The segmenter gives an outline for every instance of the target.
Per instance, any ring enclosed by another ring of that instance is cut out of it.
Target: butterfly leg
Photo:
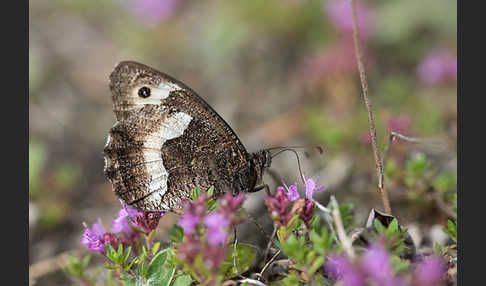
[[[253,190],[249,191],[249,193],[257,192],[263,189],[265,189],[265,190],[267,194],[267,195],[272,196],[274,195],[270,192],[270,189],[268,185],[266,184],[262,184],[264,185],[255,186]]]

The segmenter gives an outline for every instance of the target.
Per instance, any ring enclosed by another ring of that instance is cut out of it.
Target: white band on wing
[[[168,174],[164,166],[160,151],[154,153],[154,150],[160,150],[166,141],[172,139],[182,136],[192,120],[191,116],[182,112],[178,112],[164,118],[158,130],[152,134],[146,137],[144,145],[145,150],[143,150],[144,161],[149,163],[145,164],[145,167],[148,174],[151,174],[151,179],[149,185],[146,187],[151,191],[153,191],[153,195],[147,198],[147,199],[152,201],[153,205],[159,205],[162,201],[162,196],[167,192],[167,184]]]

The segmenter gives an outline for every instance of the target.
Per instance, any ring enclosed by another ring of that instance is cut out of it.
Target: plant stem
[[[347,237],[344,227],[339,209],[339,206],[334,196],[331,196],[330,200],[331,200],[333,221],[336,227],[336,229],[339,240],[341,243],[345,252],[349,258],[353,259],[355,258],[355,254],[354,249],[353,249],[351,240]]]
[[[146,234],[147,248],[148,254],[148,258],[149,264],[152,259],[152,243],[151,239],[150,239],[148,234]]]
[[[370,130],[371,139],[377,171],[378,181],[378,186],[382,199],[384,208],[386,213],[391,214],[391,208],[388,196],[388,193],[384,186],[384,175],[383,166],[380,154],[378,148],[375,123],[373,114],[372,109],[371,101],[368,94],[368,85],[364,66],[362,60],[361,53],[359,45],[359,34],[357,20],[356,4],[356,0],[351,0],[352,11],[353,17],[353,29],[354,31],[353,36],[356,56],[360,78],[363,96],[368,114],[368,119]]]

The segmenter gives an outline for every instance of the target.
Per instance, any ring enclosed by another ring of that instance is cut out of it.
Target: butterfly
[[[188,86],[170,76],[143,64],[131,61],[124,61],[117,64],[109,78],[109,86],[111,91],[116,121],[108,134],[104,150],[104,173],[113,185],[113,191],[125,204],[142,211],[180,211],[183,201],[189,198],[194,187],[204,191],[214,186],[214,195],[217,197],[227,192],[242,193],[257,191],[263,189],[262,172],[271,165],[270,148],[253,153],[249,153],[236,134],[214,109]]]

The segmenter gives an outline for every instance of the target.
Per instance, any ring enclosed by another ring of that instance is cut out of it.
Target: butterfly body
[[[249,153],[229,125],[200,97],[186,85],[165,74],[144,65],[134,62],[121,62],[115,68],[110,76],[110,88],[112,92],[116,122],[109,132],[104,150],[105,158],[105,174],[112,183],[115,194],[128,205],[143,211],[174,211],[180,209],[182,201],[188,197],[194,187],[204,191],[211,187],[215,186],[215,195],[219,196],[226,192],[250,192],[261,179],[263,169],[270,165],[270,158],[268,152],[264,150],[256,153]]]

